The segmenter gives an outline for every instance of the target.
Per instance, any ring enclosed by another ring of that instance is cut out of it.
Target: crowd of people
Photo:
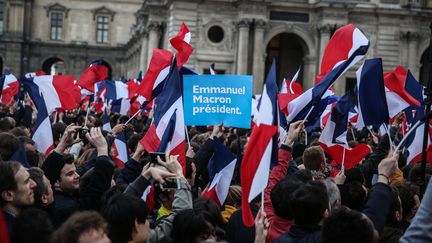
[[[189,141],[185,168],[181,166],[176,155],[167,154],[153,161],[140,142],[152,122],[151,115],[132,120],[130,124],[123,125],[130,117],[113,113],[109,114],[112,132],[103,131],[101,115],[91,112],[87,117],[85,109],[54,113],[51,117],[55,147],[49,155],[38,153],[31,137],[35,114],[29,102],[19,106],[3,107],[0,113],[0,207],[0,241],[13,243],[26,242],[86,243],[125,242],[176,242],[180,243],[205,242],[321,242],[325,243],[352,242],[432,242],[432,186],[428,187],[421,201],[419,185],[422,181],[420,164],[406,164],[406,152],[394,152],[392,143],[397,143],[400,136],[397,132],[398,123],[393,124],[391,133],[382,136],[365,130],[348,132],[349,146],[364,143],[371,147],[372,153],[352,169],[346,170],[328,156],[318,144],[316,134],[310,134],[305,145],[304,121],[300,121],[290,124],[287,134],[279,144],[277,165],[272,166],[268,183],[263,196],[257,196],[250,204],[255,220],[255,227],[245,227],[242,218],[242,190],[239,171],[243,153],[248,145],[250,130],[223,127],[222,125],[210,127],[188,127]],[[214,142],[218,138],[238,159],[227,197],[222,205],[202,196],[209,184],[208,163],[214,152]],[[121,169],[112,160],[112,145],[116,136],[123,132],[126,136],[130,158]],[[19,148],[23,143],[29,168],[10,158]],[[166,188],[167,178],[177,178],[176,188]],[[78,136],[85,124],[90,129],[82,137]],[[427,169],[428,178],[432,171],[428,164]]]

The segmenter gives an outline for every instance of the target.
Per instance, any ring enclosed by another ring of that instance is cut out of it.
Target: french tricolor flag
[[[172,64],[173,54],[169,51],[161,49],[156,49],[156,47],[153,51],[152,56],[149,67],[142,81],[138,90],[138,94],[142,96],[145,102],[149,102],[160,94],[165,84],[165,82],[169,73],[171,64]]]
[[[81,95],[79,87],[74,83],[74,76],[58,75],[45,75],[41,76],[35,76],[32,81],[38,86],[40,94],[44,96],[48,113],[51,114],[56,108],[60,108],[64,110],[69,110],[76,109],[78,104],[81,100]]]
[[[348,148],[348,144],[346,136],[347,132],[348,122],[348,114],[353,106],[350,99],[350,93],[347,93],[339,99],[335,106],[332,110],[330,118],[327,122],[326,126],[324,128],[320,137],[319,142],[327,146],[331,146],[337,144],[344,146],[346,148]]]
[[[140,142],[148,152],[164,152],[173,155],[179,155],[178,160],[185,170],[186,150],[184,117],[182,95],[182,87],[180,78],[175,59],[174,60],[164,87],[162,91],[156,100],[154,110],[154,119],[148,131]]]
[[[92,63],[81,75],[78,81],[77,82],[78,85],[87,90],[91,92],[94,92],[94,84],[101,81],[106,79],[108,76],[108,72],[109,72],[108,68],[99,61]]]
[[[210,74],[212,75],[216,75],[217,73],[217,71],[215,69],[215,65],[213,62],[210,66]]]
[[[4,76],[3,86],[1,94],[1,102],[3,105],[7,105],[13,102],[14,100],[14,96],[16,96],[19,92],[19,83],[17,78],[8,70],[6,70]]]
[[[312,88],[308,90],[289,103],[287,121],[289,122],[293,122],[304,119],[313,107],[326,95],[328,90],[338,78],[342,75],[351,67],[363,58],[369,47],[369,41],[363,33],[351,23],[338,29],[331,38],[325,50],[321,67],[322,72],[317,78],[318,83]]]
[[[358,111],[358,117],[356,127],[361,128],[368,126],[378,129],[384,124],[388,124],[390,119],[389,114],[389,106],[385,94],[385,88],[384,84],[382,62],[381,58],[371,59],[365,60],[364,64],[356,71],[357,81],[357,89]]]
[[[53,136],[52,131],[51,124],[48,113],[43,96],[34,103],[37,103],[38,111],[37,117],[35,125],[34,132],[32,138],[36,145],[36,149],[41,153],[46,155],[50,153],[54,149]]]
[[[118,134],[113,143],[112,146],[114,153],[112,157],[113,160],[119,168],[124,168],[126,162],[129,160],[125,136],[123,131],[122,133]],[[112,128],[111,127],[108,115],[107,116],[106,111],[102,116],[102,120],[103,124],[102,126],[102,130],[109,132],[110,132]]]
[[[299,68],[290,81],[288,79],[284,78],[282,82],[280,92],[281,94],[285,94],[289,93],[292,94],[296,94],[300,95],[302,92],[302,86],[297,82],[296,82],[299,76],[301,69],[301,67],[299,67]]]
[[[402,67],[398,66],[393,72],[389,72],[384,74],[384,82],[386,93],[386,98],[389,109],[389,113],[390,119],[396,115],[401,111],[405,109],[410,106],[415,106],[420,107],[422,103],[418,100],[420,97],[415,98],[405,89],[407,77],[407,72]]]
[[[110,100],[127,99],[129,98],[129,89],[127,84],[123,82],[119,81],[107,80],[105,81],[106,95],[106,99]]]
[[[155,207],[155,187],[152,180],[150,185],[148,186],[147,186],[142,195],[141,198],[146,204],[148,210],[152,212]]]
[[[371,152],[369,147],[364,144],[360,144],[353,148],[348,148],[347,136],[346,138],[350,111],[353,106],[350,99],[350,93],[348,93],[340,98],[336,105],[333,108],[330,117],[325,126],[319,139],[320,146],[325,150],[327,154],[334,159],[337,163],[342,164],[343,168],[348,169],[352,168]]]
[[[127,162],[129,158],[128,150],[127,149],[126,140],[124,132],[120,132],[122,133],[117,134],[113,144],[114,153],[112,157],[113,160],[119,168],[124,168],[124,167]]]
[[[270,167],[272,161],[277,161],[277,152],[275,148],[277,141],[278,121],[278,113],[277,100],[278,88],[276,82],[276,68],[274,60],[266,80],[261,98],[258,105],[258,111],[255,117],[256,126],[253,127],[251,135],[243,158],[240,170],[242,191],[242,215],[243,221],[246,226],[250,227],[254,224],[254,220],[249,203],[260,194],[264,192],[268,182]]]
[[[122,99],[115,100],[111,102],[111,111],[117,113],[121,114],[122,115],[127,115],[130,110],[131,106],[130,100],[124,98]]]
[[[212,157],[209,162],[208,167],[210,186],[206,192],[204,192],[203,197],[213,200],[220,207],[223,205],[228,194],[229,189],[237,160],[235,156],[226,148],[218,138],[214,138],[214,153]]]
[[[187,62],[194,49],[193,48],[189,43],[190,43],[191,39],[191,33],[183,21],[181,27],[181,28],[177,35],[171,39],[170,40],[171,45],[177,50],[176,57],[178,66],[180,67],[185,63]]]

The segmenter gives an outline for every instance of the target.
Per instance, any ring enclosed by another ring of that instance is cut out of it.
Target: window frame
[[[65,14],[64,12],[56,11],[51,11],[50,14],[50,40],[57,41],[62,41],[64,38],[64,26]],[[59,16],[62,18],[59,18],[53,19],[53,16]],[[53,21],[53,20],[55,20],[55,26]],[[60,25],[59,23],[60,21]],[[54,29],[54,33],[53,31]]]
[[[100,14],[95,16],[96,28],[96,43],[99,44],[109,44],[110,38],[110,21],[111,17],[108,15],[104,15]],[[100,23],[99,20],[102,19],[102,20]]]

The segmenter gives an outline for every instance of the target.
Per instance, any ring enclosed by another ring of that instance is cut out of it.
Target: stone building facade
[[[137,13],[137,22],[132,30],[133,35],[127,46],[129,56],[126,60],[127,72],[133,73],[137,71],[137,67],[133,65],[139,58],[139,69],[145,69],[149,63],[152,47],[169,48],[169,40],[179,29],[183,20],[193,34],[191,43],[195,50],[187,65],[201,73],[207,72],[211,63],[215,63],[216,68],[219,72],[234,74],[246,74],[254,76],[254,93],[261,92],[265,74],[274,56],[278,62],[278,79],[292,77],[300,65],[301,67],[300,82],[307,88],[313,85],[315,76],[319,72],[320,60],[331,36],[337,28],[348,23],[353,23],[363,30],[370,40],[371,45],[367,57],[383,57],[384,71],[392,71],[398,64],[407,67],[419,79],[426,80],[426,72],[425,63],[430,36],[429,25],[432,20],[432,0],[362,0],[358,1],[304,0],[206,0],[200,1],[188,0],[145,0],[141,8]],[[355,82],[355,67],[343,77],[347,82],[336,82],[336,92],[341,94]]]
[[[88,0],[0,0],[0,47],[1,69],[8,68],[17,74],[38,70],[43,70],[48,73],[52,72],[75,75],[77,78],[93,60],[103,60],[112,70],[114,77],[119,76],[123,71],[123,65],[125,45],[130,39],[130,30],[135,21],[135,14],[142,4],[142,0],[106,0],[102,1]]]
[[[191,45],[196,49],[186,65],[201,73],[208,73],[210,64],[215,63],[218,73],[254,75],[254,92],[261,92],[263,80],[273,57],[278,61],[278,80],[291,77],[301,65],[300,81],[306,89],[313,85],[325,47],[334,31],[339,27],[348,23],[355,23],[369,38],[371,43],[367,58],[383,57],[384,71],[392,71],[398,64],[409,68],[415,77],[423,81],[427,80],[427,58],[430,34],[429,25],[432,21],[432,0],[225,0],[9,0],[0,0],[0,69],[9,68],[16,74],[42,69],[48,72],[72,74],[77,77],[93,60],[103,60],[112,70],[113,78],[117,79],[124,75],[131,78],[147,68],[154,48],[170,48],[169,39],[175,35],[184,21],[192,33]],[[355,83],[355,67],[342,77],[346,82],[336,82],[336,92],[341,94]]]

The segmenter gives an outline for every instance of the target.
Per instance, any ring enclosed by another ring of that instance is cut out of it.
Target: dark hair
[[[5,191],[10,190],[16,190],[17,188],[17,183],[15,179],[15,175],[20,168],[21,166],[19,162],[11,161],[7,161],[5,162],[1,162],[0,165],[0,195]],[[0,205],[3,205],[7,203],[4,199],[0,196]]]
[[[344,184],[340,190],[341,194],[341,203],[351,209],[357,210],[361,210],[363,206],[367,195],[361,183],[357,181],[351,181],[349,182]]]
[[[325,210],[329,208],[329,201],[327,193],[326,188],[322,183],[314,182],[310,182],[304,185],[303,185],[291,194],[289,204],[294,220],[295,224],[302,225],[309,225],[318,224],[322,220]]]
[[[202,197],[198,197],[200,198],[195,199],[193,203],[193,206],[194,210],[200,211],[204,211],[208,213],[211,217],[213,217],[217,225],[222,225],[222,221],[223,222],[221,214],[220,209],[217,204],[213,201],[209,199]]]
[[[50,236],[54,229],[48,213],[42,210],[34,208],[30,208],[23,211],[17,216],[13,224],[13,228],[11,236],[11,243],[25,243],[29,242],[36,243],[44,243],[49,242]]]
[[[110,239],[114,242],[127,242],[131,240],[132,231],[136,220],[140,223],[145,223],[148,215],[147,208],[145,202],[138,197],[126,194],[118,194],[111,197],[106,205],[102,209],[102,214],[108,223],[108,234]]]
[[[282,218],[287,219],[292,219],[292,214],[289,206],[290,196],[293,192],[303,184],[300,180],[293,176],[289,176],[278,182],[275,186],[271,191],[270,198],[271,196],[271,202],[274,209],[276,215]]]
[[[66,125],[66,124],[59,122],[58,122],[52,125],[52,127],[53,139],[55,143],[59,141],[62,135],[65,131],[67,126]]]
[[[304,170],[298,170],[292,175],[304,183],[306,183],[312,181],[313,181],[313,175],[311,171],[307,169],[302,169]]]
[[[414,196],[419,194],[418,189],[414,185],[406,183],[402,183],[404,184],[398,184],[397,186],[402,205],[402,216],[404,219],[409,216],[413,216],[410,214],[412,213],[412,209],[415,208],[416,204],[414,197]]]
[[[90,231],[91,230],[98,230],[102,229],[105,232],[107,232],[106,222],[101,216],[100,214],[94,211],[81,211],[83,212],[78,212],[74,214],[65,221],[53,234],[51,238],[51,243],[78,243],[79,238],[82,234]]]
[[[217,224],[214,218],[208,212],[200,210],[192,209],[187,209],[179,212],[175,217],[173,222],[172,235],[173,242],[178,243],[188,243],[193,242],[196,237],[202,234],[212,234],[210,224],[215,228]]]
[[[46,184],[44,182],[44,173],[41,169],[36,167],[31,167],[33,168],[28,169],[29,175],[30,173],[30,177],[36,184],[36,185],[33,190],[34,192],[34,206],[37,207],[41,207],[42,205],[41,197],[48,192],[48,188]]]
[[[35,143],[30,137],[26,136],[18,136],[18,138],[20,142],[20,143],[24,143],[26,146],[26,144],[30,144],[34,145]]]
[[[35,151],[28,150],[30,151],[26,151],[27,160],[28,164],[32,167],[37,167],[39,166],[40,156],[39,152]]]
[[[18,148],[20,143],[18,138],[14,135],[8,132],[1,132],[0,135],[0,154],[3,160],[5,161],[10,160],[11,157],[15,152]]]
[[[361,183],[362,184],[366,183],[365,182],[364,174],[363,174],[362,170],[356,167],[352,168],[348,170],[345,170],[345,174],[346,178],[345,183],[348,183],[352,181],[357,181]]]
[[[142,139],[143,135],[144,134],[135,134],[131,136],[127,141],[127,148],[132,151],[135,151],[138,144],[141,139]]]
[[[346,208],[336,209],[338,210],[333,211],[323,224],[322,235],[322,243],[344,243],[348,242],[353,243],[369,243],[373,241],[374,235],[374,229],[372,223],[361,213],[354,210],[350,210]]]
[[[393,186],[391,186],[391,202],[389,210],[387,214],[386,225],[386,226],[395,227],[399,227],[399,221],[395,218],[395,214],[396,212],[401,210],[401,203],[398,192],[397,188]]]
[[[321,147],[317,146],[312,146],[304,150],[303,157],[303,163],[306,169],[313,170],[321,170],[322,163],[326,162],[325,161],[325,158],[324,153]]]
[[[65,154],[60,157],[62,158],[58,160],[54,163],[48,164],[44,162],[41,167],[44,172],[46,177],[50,180],[51,185],[54,186],[55,182],[60,179],[61,171],[63,168],[65,164],[72,164],[74,161],[74,156],[70,154]]]
[[[9,117],[5,117],[0,119],[0,131],[2,132],[6,132],[12,129],[13,127],[14,129],[14,124],[10,121]]]
[[[417,164],[413,166],[409,173],[408,180],[409,181],[419,186],[422,179],[422,173],[421,164]],[[426,164],[426,176],[427,178],[425,182],[424,182],[427,186],[430,175],[432,175],[432,165],[428,164]]]
[[[9,132],[17,137],[23,136],[27,137],[27,135],[23,128],[21,127],[14,127],[16,128],[12,128]]]

